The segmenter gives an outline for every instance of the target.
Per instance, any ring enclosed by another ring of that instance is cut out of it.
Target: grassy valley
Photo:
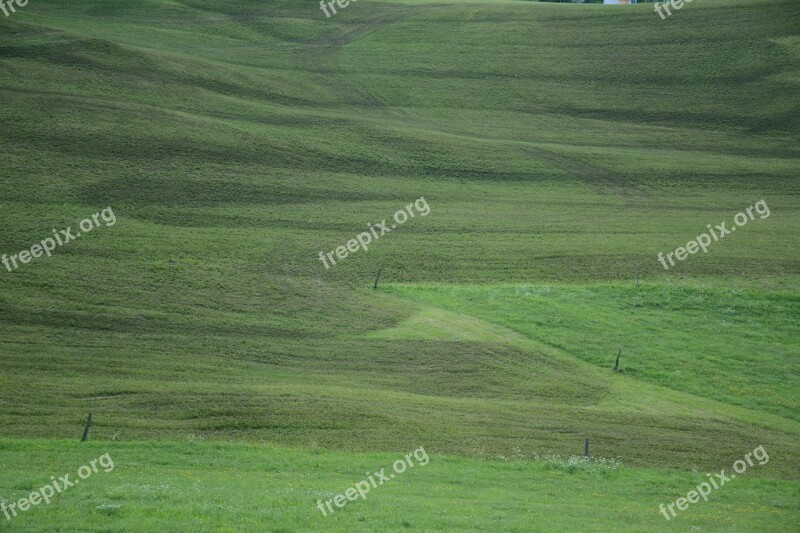
[[[15,269],[0,268],[0,503],[18,502],[40,486],[108,451],[116,467],[9,520],[0,514],[0,531],[186,531],[461,530],[465,531],[648,530],[794,531],[800,515],[799,379],[800,173],[800,9],[790,0],[700,0],[662,21],[651,5],[611,6],[487,0],[463,3],[358,0],[328,19],[314,2],[35,0],[0,19],[0,221],[0,253],[10,257],[108,207],[116,218]],[[411,469],[327,517],[315,506],[423,445],[431,463]],[[762,445],[769,458],[667,522],[658,510]],[[667,270],[657,259],[762,199],[771,211]],[[327,270],[317,254],[334,250],[423,196],[431,213],[412,218]],[[88,412],[94,420],[89,443],[78,442]],[[591,440],[592,462],[580,462],[585,437]],[[622,372],[612,371],[620,348]]]

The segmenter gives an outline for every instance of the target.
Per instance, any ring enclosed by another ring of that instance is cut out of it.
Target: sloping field
[[[328,19],[315,2],[34,0],[0,21],[0,254],[9,265],[0,268],[0,504],[18,501],[42,485],[108,451],[116,468],[8,520],[0,514],[0,530],[308,531],[321,530],[651,531],[655,528],[795,532],[800,521],[800,335],[800,184],[800,5],[790,0],[697,0],[663,21],[649,5],[616,6],[502,2],[454,3],[355,1]],[[421,446],[431,461],[328,516],[315,506]],[[658,510],[762,445],[770,458],[667,522]],[[724,221],[733,231],[666,269],[659,259]],[[77,237],[25,262],[19,253],[69,227]],[[383,223],[372,242],[344,257],[335,250]],[[92,443],[76,444],[88,412],[93,413]],[[586,437],[594,460],[587,465],[565,457],[582,454]],[[99,213],[89,232],[79,224]],[[611,370],[620,349],[622,373]],[[733,221],[751,207],[746,225]]]

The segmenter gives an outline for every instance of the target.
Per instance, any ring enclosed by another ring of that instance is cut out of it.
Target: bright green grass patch
[[[638,290],[634,283],[581,286],[561,285],[470,286],[394,285],[386,289],[390,292],[504,326],[603,368],[612,369],[618,349],[623,349],[621,361],[625,374],[652,383],[733,404],[774,413],[784,417],[800,420],[797,391],[800,386],[800,338],[797,334],[797,324],[800,319],[800,298],[793,292],[728,289],[680,284],[644,284]]]
[[[473,460],[441,455],[421,442],[413,448],[392,453],[338,453],[315,448],[309,451],[265,445],[198,442],[169,443],[97,441],[83,444],[72,441],[1,440],[0,459],[4,471],[0,483],[0,501],[11,502],[50,482],[50,477],[68,474],[73,481],[79,467],[108,452],[116,467],[110,472],[99,471],[67,490],[48,505],[41,504],[8,521],[0,514],[0,530],[49,530],[55,523],[63,530],[102,531],[375,531],[379,530],[468,531],[650,531],[660,528],[719,531],[734,528],[750,531],[790,530],[798,520],[800,483],[751,477],[746,472],[711,494],[708,502],[699,501],[668,523],[658,511],[660,503],[668,504],[706,480],[703,474],[625,467],[611,468],[595,462],[533,461],[531,456],[488,460]],[[424,446],[430,460],[425,466],[412,458],[414,466],[367,493],[365,500],[356,499],[326,518],[317,508],[317,501],[333,498],[384,467],[389,475],[394,462],[420,446]]]

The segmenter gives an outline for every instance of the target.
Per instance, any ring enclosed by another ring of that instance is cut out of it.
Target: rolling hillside
[[[204,530],[651,530],[655,528],[792,531],[800,519],[800,336],[800,184],[800,6],[791,0],[700,0],[662,21],[650,5],[616,6],[507,2],[432,3],[359,0],[327,19],[316,2],[33,0],[10,17],[0,17],[0,254],[11,256],[109,207],[116,218],[18,268],[0,270],[0,502],[17,500],[58,474],[109,451],[117,469],[0,525],[4,530]],[[423,445],[432,461],[326,518],[315,507],[318,498],[332,497],[374,470]],[[771,459],[668,523],[658,512],[658,503],[668,503],[762,444]],[[658,258],[763,199],[771,211],[666,271]],[[319,259],[422,197],[430,208],[327,269]],[[594,458],[616,459],[610,468],[535,457],[579,455],[588,436]],[[88,412],[93,412],[92,443],[76,445]],[[611,370],[620,348],[623,372]]]

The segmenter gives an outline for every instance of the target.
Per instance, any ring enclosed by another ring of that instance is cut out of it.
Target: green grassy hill
[[[176,530],[564,530],[732,529],[790,531],[800,519],[799,419],[800,282],[800,8],[791,0],[700,0],[661,20],[651,5],[615,6],[509,2],[442,3],[359,0],[327,19],[316,2],[34,0],[10,17],[0,16],[0,254],[13,255],[109,206],[117,219],[11,272],[0,266],[0,491],[0,502],[19,499],[57,474],[107,451],[119,456],[116,470],[12,521],[0,520],[0,529],[148,530],[173,516]],[[317,498],[341,492],[375,469],[422,445],[432,463],[326,519],[315,509]],[[701,482],[693,472],[718,472],[762,444],[771,459],[669,523],[657,511]],[[666,272],[657,258],[761,200],[771,211]],[[431,210],[416,217],[327,270],[318,259],[422,196]],[[594,457],[617,458],[624,466],[607,471],[532,460],[538,454],[579,455],[588,436]],[[95,415],[92,447],[72,446],[89,411]],[[272,475],[261,481],[250,476],[259,461]],[[610,370],[621,348],[623,373]],[[383,269],[380,289],[371,288],[379,267]]]

